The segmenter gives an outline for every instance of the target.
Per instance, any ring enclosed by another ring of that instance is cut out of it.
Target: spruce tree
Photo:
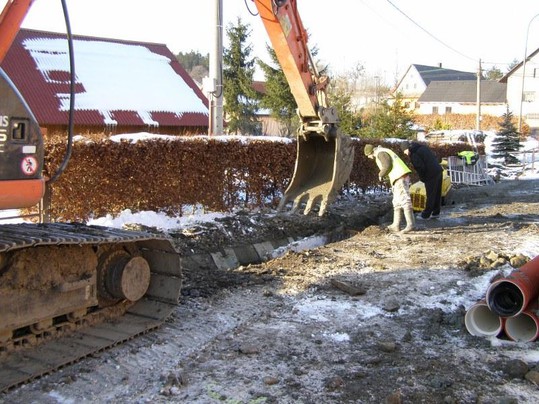
[[[224,110],[227,122],[227,132],[234,134],[256,134],[259,127],[256,117],[259,102],[257,94],[252,85],[255,69],[255,59],[251,57],[252,49],[252,45],[247,42],[251,34],[250,25],[242,23],[241,18],[238,18],[236,25],[229,24],[227,28],[227,34],[230,44],[229,48],[224,50],[223,84],[224,92]]]
[[[492,158],[503,158],[505,164],[514,164],[519,162],[518,158],[510,153],[518,152],[522,146],[519,139],[519,134],[513,122],[513,114],[507,109],[506,113],[503,114],[501,123],[499,123],[500,129],[496,134],[492,144]]]
[[[270,110],[270,115],[280,123],[282,128],[281,134],[288,137],[295,135],[295,133],[299,125],[299,121],[297,113],[297,104],[291,92],[290,87],[284,74],[281,68],[275,52],[271,47],[267,47],[268,52],[273,66],[265,63],[259,59],[258,64],[264,73],[266,81],[266,93],[262,96],[260,106]]]
[[[406,110],[403,101],[403,97],[401,93],[397,93],[391,103],[387,101],[382,102],[372,116],[370,116],[365,126],[361,128],[361,136],[369,138],[390,138],[411,139],[415,133],[412,128],[414,121],[413,113]]]

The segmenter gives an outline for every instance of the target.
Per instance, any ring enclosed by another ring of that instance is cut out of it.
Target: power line
[[[390,0],[386,0],[389,4],[405,17],[417,27],[427,34],[428,35],[433,39],[452,51],[460,55],[465,58],[474,61],[478,59],[476,58],[472,58],[460,52],[438,38],[420,25],[400,9]]]

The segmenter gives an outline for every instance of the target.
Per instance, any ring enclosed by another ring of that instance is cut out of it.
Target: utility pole
[[[379,95],[380,77],[378,76],[374,76],[375,82],[375,112],[378,112],[379,100]]]
[[[481,130],[481,80],[482,72],[481,59],[479,59],[479,62],[477,76],[477,104],[476,125],[476,130],[479,131]]]
[[[222,82],[223,50],[223,0],[215,0],[215,9],[214,34],[213,51],[210,55],[210,74],[209,125],[209,135],[223,135],[223,86]]]

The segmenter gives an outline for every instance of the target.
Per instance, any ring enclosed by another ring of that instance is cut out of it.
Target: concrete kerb
[[[275,257],[275,252],[300,241],[312,237],[300,238],[289,237],[285,239],[280,239],[232,247],[227,247],[217,252],[198,254],[182,257],[182,267],[192,270],[201,267],[212,269],[225,270],[231,270],[243,265],[256,264],[267,261]],[[325,244],[345,239],[351,235],[342,226],[323,235],[316,235],[311,238],[323,238]]]
[[[199,268],[214,270],[229,270],[244,266],[251,264],[255,264],[264,262],[274,258],[284,251],[291,250],[297,251],[297,245],[304,241],[308,245],[308,239],[323,239],[323,243],[318,245],[323,245],[342,240],[352,236],[353,232],[348,230],[343,224],[335,228],[328,229],[328,231],[322,234],[314,234],[310,236],[290,236],[276,239],[253,243],[247,243],[242,245],[222,247],[215,251],[182,256],[181,261],[182,268],[188,270],[195,271]],[[387,209],[373,206],[365,212],[350,215],[350,220],[343,219],[343,221],[355,227],[361,227],[366,226],[376,221],[374,217],[379,217],[385,213]]]

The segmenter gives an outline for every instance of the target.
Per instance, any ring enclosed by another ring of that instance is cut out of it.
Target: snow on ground
[[[115,217],[109,214],[103,217],[92,219],[87,222],[88,225],[96,225],[117,228],[121,228],[125,225],[135,223],[165,231],[187,227],[196,223],[206,223],[216,221],[214,219],[226,217],[227,214],[218,212],[208,213],[196,213],[191,215],[176,217],[171,217],[164,214],[152,211],[133,212],[127,208]]]

